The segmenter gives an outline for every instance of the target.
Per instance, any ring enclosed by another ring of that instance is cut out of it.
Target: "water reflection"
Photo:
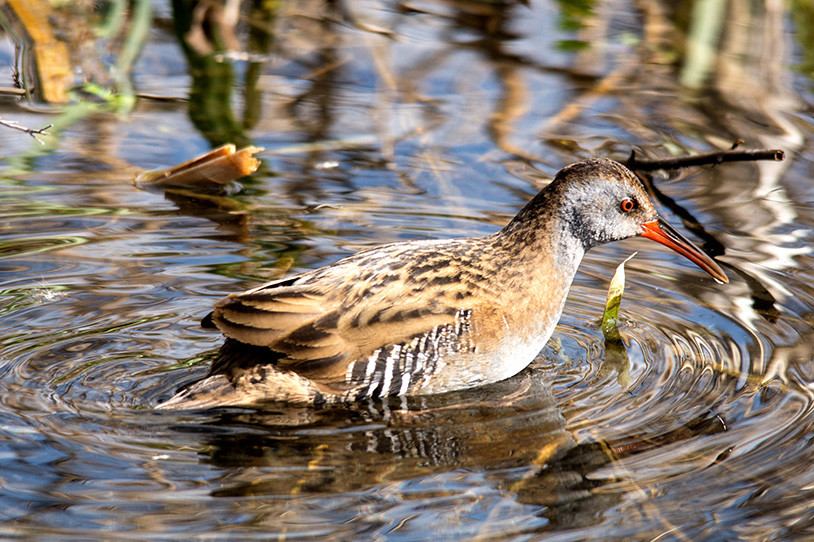
[[[624,474],[596,475],[597,471],[617,461],[686,440],[727,430],[722,417],[706,415],[663,433],[647,432],[629,435],[619,442],[576,442],[569,431],[554,398],[539,374],[526,371],[517,377],[474,393],[452,393],[430,398],[392,401],[383,405],[369,404],[366,409],[351,407],[322,411],[288,408],[273,411],[225,413],[207,427],[213,433],[205,438],[205,461],[222,468],[241,467],[220,480],[220,488],[212,493],[217,497],[329,495],[356,492],[420,478],[446,477],[451,468],[460,473],[462,487],[456,489],[454,483],[435,490],[411,491],[401,498],[420,499],[423,506],[431,506],[435,499],[465,498],[460,489],[468,487],[466,471],[474,470],[485,475],[479,483],[519,504],[534,506],[534,515],[546,519],[547,529],[572,528],[591,525],[595,517],[621,502],[620,492],[595,491],[605,484],[626,485]],[[271,515],[269,527],[278,527],[278,515]],[[501,523],[501,531],[510,526]]]
[[[131,109],[99,102],[87,110],[42,103],[32,47],[14,51],[21,34],[8,34],[0,49],[0,76],[11,86],[16,58],[31,102],[0,101],[1,116],[35,127],[55,122],[54,135],[41,146],[21,133],[1,131],[0,198],[0,532],[5,536],[86,536],[125,531],[139,537],[179,536],[345,538],[618,538],[801,538],[810,534],[814,479],[812,446],[812,242],[810,123],[809,17],[802,6],[726,4],[720,18],[694,16],[708,3],[588,3],[583,13],[567,2],[245,2],[230,15],[209,4],[153,2],[155,24],[128,78],[141,97]],[[197,325],[215,299],[261,281],[328,263],[362,248],[390,241],[486,234],[496,230],[562,165],[595,154],[625,159],[634,147],[642,156],[664,156],[729,147],[739,137],[747,147],[783,148],[788,158],[782,163],[730,164],[653,176],[667,216],[677,216],[721,257],[733,281],[723,289],[665,251],[635,241],[591,251],[582,267],[554,341],[526,374],[480,393],[330,410],[289,409],[159,413],[151,407],[205,372],[222,339]],[[263,170],[220,193],[147,193],[131,185],[136,172],[177,164],[227,139],[265,146]],[[634,250],[619,327],[631,385],[621,386],[597,321],[612,268]],[[78,75],[103,85],[137,20],[122,12],[119,39],[98,36]],[[89,50],[75,40],[79,30],[114,13],[113,4],[85,19],[85,3],[53,21],[83,21],[62,34],[72,55]]]

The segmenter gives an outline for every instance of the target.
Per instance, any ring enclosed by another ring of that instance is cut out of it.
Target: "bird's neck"
[[[574,236],[567,220],[561,214],[561,206],[556,193],[544,191],[539,194],[504,228],[490,237],[492,252],[490,256],[498,264],[491,287],[492,294],[504,311],[504,319],[514,332],[530,350],[539,351],[550,336],[561,314],[575,274],[585,252],[584,244]]]
[[[574,235],[569,219],[572,213],[568,209],[563,195],[556,185],[551,185],[537,194],[514,218],[510,223],[494,235],[494,242],[497,250],[506,253],[504,260],[527,270],[530,278],[543,274],[552,275],[545,280],[551,280],[556,276],[562,281],[570,284],[586,251],[583,241]]]

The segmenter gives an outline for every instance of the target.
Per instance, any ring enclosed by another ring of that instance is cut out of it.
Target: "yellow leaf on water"
[[[621,301],[624,292],[625,284],[625,274],[624,265],[638,253],[634,253],[618,265],[613,278],[610,283],[606,302],[601,324],[603,331],[609,330],[611,327],[615,327],[618,318]]]
[[[629,372],[630,364],[625,345],[619,332],[617,325],[621,301],[625,286],[625,275],[624,266],[637,253],[634,253],[619,265],[609,286],[607,299],[601,323],[601,327],[605,340],[605,358],[600,370],[600,374],[605,374],[614,369],[617,373],[617,381],[623,389],[628,389],[631,382]]]

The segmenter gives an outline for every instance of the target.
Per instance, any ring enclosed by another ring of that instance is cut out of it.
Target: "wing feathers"
[[[223,307],[216,311],[216,318],[227,323],[267,330],[274,330],[283,333],[307,323],[320,315],[319,313],[294,313],[288,312],[259,310],[239,305],[232,305]]]
[[[323,296],[319,296],[315,294],[304,295],[296,297],[290,295],[278,296],[271,292],[260,295],[254,294],[249,296],[240,294],[231,296],[227,299],[237,300],[242,304],[246,306],[269,312],[283,311],[288,312],[300,312],[307,313],[318,311],[321,307],[325,300]]]
[[[245,292],[231,295],[217,303],[210,319],[223,334],[242,343],[268,349],[278,367],[292,370],[322,386],[337,389],[348,386],[344,379],[351,362],[367,358],[379,349],[406,342],[441,325],[453,323],[458,308],[447,305],[435,289],[429,288],[425,291],[413,287],[409,303],[402,297],[403,291],[387,279],[379,283],[366,281],[358,268],[344,270],[342,276],[337,266],[336,276],[323,273],[317,278],[309,274],[267,284]],[[353,288],[341,287],[354,280],[345,274],[354,276],[358,281]],[[266,357],[257,363],[268,362]],[[311,283],[318,280],[318,287]]]

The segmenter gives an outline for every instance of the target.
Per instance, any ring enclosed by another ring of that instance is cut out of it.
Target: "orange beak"
[[[724,272],[715,261],[685,238],[671,226],[659,218],[642,224],[643,231],[640,235],[657,242],[675,251],[693,262],[721,283],[728,283],[728,278]]]

